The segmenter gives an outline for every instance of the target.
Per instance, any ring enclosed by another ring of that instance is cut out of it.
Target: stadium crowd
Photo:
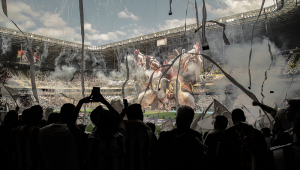
[[[176,128],[169,131],[162,131],[157,139],[155,135],[156,128],[154,124],[143,122],[144,115],[140,104],[126,105],[120,115],[105,99],[101,93],[97,94],[93,92],[94,96],[81,99],[76,106],[70,103],[63,104],[59,113],[53,113],[45,117],[41,106],[37,105],[23,111],[22,115],[18,118],[17,110],[8,112],[0,128],[0,151],[1,169],[18,170],[91,170],[119,170],[124,169],[133,170],[170,169],[175,170],[187,169],[256,170],[263,170],[267,169],[274,170],[280,169],[295,170],[300,169],[300,147],[299,143],[300,129],[300,100],[289,100],[287,108],[278,111],[258,102],[253,102],[253,106],[260,107],[276,119],[272,130],[264,127],[259,131],[248,124],[244,112],[240,109],[234,109],[231,114],[233,125],[229,126],[229,119],[224,116],[216,116],[214,120],[214,128],[203,135],[201,130],[190,129],[195,115],[194,110],[188,106],[180,106],[177,111]],[[77,124],[78,114],[83,105],[92,101],[99,101],[109,109],[107,110],[100,106],[94,109],[89,117],[95,126],[91,134],[85,134],[85,125]],[[124,120],[125,114],[129,120]]]

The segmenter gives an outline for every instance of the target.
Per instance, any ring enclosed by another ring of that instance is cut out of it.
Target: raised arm
[[[252,102],[253,106],[257,106],[262,107],[260,108],[271,114],[272,117],[275,117],[277,113],[277,111],[271,107],[255,101]]]
[[[109,110],[115,114],[115,116],[120,120],[118,121],[122,120],[121,116],[120,115],[109,103],[109,101],[108,103],[104,97],[103,97],[101,93],[100,92],[99,101],[106,106]]]
[[[69,118],[67,125],[69,128],[73,128],[77,126],[75,125],[77,118],[81,108],[84,103],[88,103],[92,100],[91,99],[90,97],[85,97],[87,98],[84,98],[80,100],[75,108],[72,113],[70,117]]]

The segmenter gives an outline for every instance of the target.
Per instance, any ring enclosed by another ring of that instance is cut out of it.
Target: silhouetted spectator
[[[271,148],[272,140],[271,130],[268,128],[262,128],[261,131],[263,134],[265,138],[267,145],[267,149],[269,150]]]
[[[7,113],[4,119],[3,123],[0,127],[0,144],[1,148],[0,155],[1,164],[0,167],[4,169],[12,169],[13,167],[13,155],[10,149],[11,149],[10,145],[11,145],[10,137],[15,127],[16,128],[18,125],[18,116],[17,112],[12,110]]]
[[[205,155],[202,142],[201,135],[200,133],[191,129],[190,128],[192,122],[194,117],[194,111],[191,107],[182,105],[184,106],[182,106],[178,107],[176,120],[177,128],[167,132],[161,132],[160,137],[157,142],[156,155],[154,155],[158,157],[158,162],[161,170],[162,169],[169,169],[172,156],[171,154],[170,156],[171,151],[172,153],[170,146],[175,138],[180,137],[179,144],[180,143],[182,143],[182,148],[178,148],[181,152],[182,151],[186,150],[191,152],[191,154],[177,155],[184,160],[188,159],[190,160],[194,160],[200,156],[203,158],[203,161],[198,162],[198,166],[194,167],[198,169],[200,165],[201,166],[205,167]],[[188,141],[192,142],[194,147],[199,148],[195,150],[197,150],[202,147],[201,152],[200,151],[196,157],[195,154],[188,145],[187,147],[186,144]],[[179,167],[185,167],[183,166],[187,164],[183,161],[180,161],[175,164]],[[184,138],[179,136],[184,135],[190,136],[185,141]],[[173,144],[177,147],[180,147],[176,144]],[[176,148],[172,148],[172,149],[176,149]],[[198,143],[198,145],[195,144]],[[176,160],[178,159],[177,157]]]
[[[294,127],[293,128],[294,137],[293,143],[288,144],[275,147],[271,147],[269,156],[268,169],[271,170],[296,170],[300,169],[300,114],[298,111],[297,115],[298,114],[294,121],[293,122]]]
[[[93,134],[97,127],[96,128],[97,123],[97,119],[99,114],[102,110],[104,110],[102,106],[99,106],[97,107],[91,112],[90,117],[91,121],[95,126],[92,131],[92,135]]]
[[[20,125],[24,126],[25,125],[29,125],[30,123],[31,114],[30,109],[26,109],[24,110],[23,111],[21,116],[22,122],[21,120],[22,124]]]
[[[44,160],[46,170],[58,170],[75,169],[73,170],[79,169],[79,163],[77,155],[77,147],[74,136],[70,131],[67,126],[67,121],[75,107],[73,104],[67,103],[62,106],[59,114],[57,113],[53,113],[48,116],[51,121],[52,114],[54,115],[58,114],[59,120],[55,123],[48,125],[41,129],[38,136],[38,140]]]
[[[222,134],[225,130],[227,127],[228,123],[228,119],[224,116],[216,116],[215,119],[214,125],[214,129],[212,130],[210,130],[205,139],[205,143],[204,143],[208,148],[208,155],[209,163],[210,167],[215,168],[215,160],[217,147],[220,140]]]
[[[52,112],[51,115],[50,113],[47,121],[47,125],[54,124],[52,123],[57,123],[58,122],[60,118],[60,114],[58,113]]]
[[[143,112],[140,104],[132,104],[127,108],[126,112],[128,119],[129,120],[125,122],[127,135],[126,145],[125,162],[125,169],[136,170],[144,170],[151,169],[151,165],[150,152],[152,148],[153,144],[153,137],[152,129],[143,122]]]
[[[37,105],[33,106],[29,109],[29,117],[28,125],[21,126],[16,132],[15,140],[16,142],[16,150],[17,158],[18,162],[17,163],[18,169],[35,170],[39,168],[40,164],[39,165],[39,160],[40,158],[38,153],[39,149],[39,146],[37,141],[37,137],[39,130],[38,126],[43,116],[43,111],[41,106]]]
[[[100,111],[98,114],[97,128],[94,133],[94,135],[90,135],[86,134],[75,125],[80,109],[84,103],[90,103],[92,98],[88,97],[80,100],[78,104],[74,110],[67,124],[70,130],[74,136],[80,148],[87,148],[87,153],[86,157],[88,169],[96,169],[111,170],[116,169],[120,170],[123,169],[123,160],[125,149],[125,143],[126,129],[123,121],[119,114],[104,98],[100,93],[97,100],[106,105],[109,111]]]
[[[248,141],[255,142],[258,149],[259,154],[255,154],[259,156],[259,162],[255,162],[261,166],[262,166],[265,160],[267,153],[267,145],[263,135],[261,132],[249,125],[244,123],[246,120],[244,113],[241,109],[236,109],[232,111],[232,119],[234,126],[224,131],[222,135],[218,146],[216,163],[218,169],[231,170],[252,170],[252,155],[251,150],[249,150],[245,141],[245,138],[248,137]]]

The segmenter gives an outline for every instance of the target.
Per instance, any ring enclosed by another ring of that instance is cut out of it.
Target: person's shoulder
[[[294,146],[293,145],[293,143],[289,143],[289,144],[277,146],[272,147],[271,146],[270,151],[274,152],[273,151],[279,150],[285,148]]]
[[[150,130],[152,129],[143,122],[144,121],[138,120],[129,120],[125,122],[125,125],[127,130],[134,129],[146,130]]]

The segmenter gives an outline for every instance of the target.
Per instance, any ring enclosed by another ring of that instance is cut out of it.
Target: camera
[[[93,87],[91,94],[91,100],[94,102],[100,102],[100,87]]]

